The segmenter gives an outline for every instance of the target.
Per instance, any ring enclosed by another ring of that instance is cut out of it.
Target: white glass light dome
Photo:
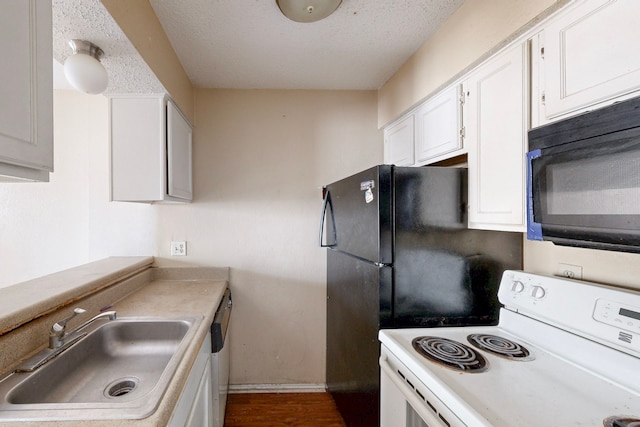
[[[101,49],[92,43],[80,40],[70,40],[69,43],[74,52],[65,62],[64,67],[64,72],[65,76],[71,85],[78,90],[90,94],[99,94],[105,91],[108,85],[108,76],[104,66],[100,63],[99,58],[103,53]]]

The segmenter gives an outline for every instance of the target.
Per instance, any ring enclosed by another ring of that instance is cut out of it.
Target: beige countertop
[[[0,289],[0,335],[71,302],[110,286],[115,282],[149,268],[154,261],[153,257],[112,257],[94,262]]]
[[[48,426],[85,426],[89,427],[108,426],[112,427],[127,426],[135,427],[166,426],[169,421],[203,341],[208,333],[216,310],[227,286],[227,280],[218,280],[214,273],[210,279],[193,279],[188,272],[186,275],[176,274],[174,269],[157,269],[156,274],[151,275],[152,279],[121,299],[111,304],[111,310],[117,310],[118,317],[135,316],[157,316],[174,317],[187,316],[204,318],[197,327],[194,338],[189,344],[183,357],[156,411],[148,418],[137,420],[105,420],[14,422],[0,422],[0,426],[9,426],[13,425],[23,427]],[[179,276],[187,277],[183,280],[175,280]]]

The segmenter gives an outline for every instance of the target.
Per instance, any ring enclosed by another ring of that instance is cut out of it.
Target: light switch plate
[[[172,241],[171,244],[171,256],[186,256],[187,252],[186,241]]]

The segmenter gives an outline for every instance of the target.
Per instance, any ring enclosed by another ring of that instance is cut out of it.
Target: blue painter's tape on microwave
[[[533,191],[532,160],[539,158],[541,155],[541,149],[537,149],[527,153],[527,196],[526,200],[527,204],[527,240],[536,240],[541,241],[543,240],[541,224],[536,222],[534,218],[533,199]]]

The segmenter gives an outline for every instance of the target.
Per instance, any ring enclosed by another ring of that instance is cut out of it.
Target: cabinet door
[[[525,231],[524,203],[524,179],[526,143],[526,132],[528,128],[528,86],[525,45],[518,45],[488,61],[471,74],[466,82],[465,122],[469,169],[469,228],[515,231]]]
[[[162,95],[120,95],[110,98],[111,170],[111,199],[117,201],[157,202],[166,201],[190,201],[192,197],[192,133],[191,126],[173,102]]]
[[[167,186],[167,195],[189,200],[192,200],[192,130],[191,126],[174,104],[169,100],[167,103],[167,163],[168,167]]]
[[[189,374],[187,381],[179,397],[170,420],[166,427],[213,427],[211,376],[210,358],[211,344],[211,339],[210,334],[207,334]]]
[[[47,0],[3,0],[0,4],[0,26],[2,33],[0,40],[0,52],[2,52],[2,61],[0,65],[0,93],[3,99],[0,108],[0,174],[7,174],[29,179],[48,180],[48,171],[53,171],[53,124],[52,15],[51,2]]]
[[[200,383],[196,392],[192,407],[185,424],[185,427],[200,427],[213,426],[212,413],[212,403],[211,374],[211,369],[210,364],[206,364],[205,370],[202,375]]]
[[[433,161],[440,160],[449,153],[456,152],[462,149],[461,118],[461,85],[456,85],[445,90],[423,104],[415,113],[415,162],[419,164],[426,164]]]
[[[549,22],[543,33],[544,52],[543,61],[545,85],[544,92],[544,104],[547,120],[551,118],[629,93],[640,89],[640,54],[638,48],[640,37],[640,26],[637,21],[640,14],[640,2],[635,0],[608,1],[604,0],[590,0],[580,2]]]
[[[146,97],[115,97],[110,99],[111,141],[111,199],[118,201],[143,201],[147,202],[162,200],[166,191],[165,178],[165,144],[164,101],[162,97],[154,96]]]
[[[391,164],[399,166],[410,166],[414,164],[414,116],[410,115],[393,124],[384,130],[384,160],[385,164]]]

